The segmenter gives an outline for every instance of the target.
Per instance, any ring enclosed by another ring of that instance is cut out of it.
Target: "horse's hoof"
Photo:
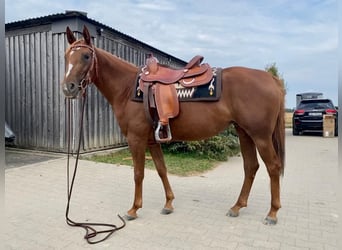
[[[239,216],[239,212],[234,212],[231,208],[227,213],[226,215],[230,217],[238,217]]]
[[[136,219],[137,217],[138,216],[133,216],[126,214],[125,216],[124,214],[124,219],[127,221],[131,221]]]
[[[164,208],[161,210],[161,214],[167,215],[173,213],[173,209],[168,208]]]
[[[268,225],[276,225],[277,223],[277,218],[272,218],[269,216],[268,216],[263,220],[263,224]]]

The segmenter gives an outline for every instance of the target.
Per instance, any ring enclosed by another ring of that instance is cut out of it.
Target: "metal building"
[[[52,15],[5,24],[6,68],[5,94],[6,98],[5,116],[6,120],[16,135],[16,145],[21,148],[35,149],[58,152],[66,152],[67,148],[66,137],[66,102],[60,86],[64,72],[64,53],[68,45],[65,32],[68,25],[79,37],[85,24],[94,38],[94,45],[138,66],[143,65],[145,61],[145,55],[152,52],[162,63],[174,66],[184,66],[185,62],[92,19],[88,18],[86,13],[75,11],[66,11],[65,13]],[[127,143],[122,135],[113,113],[111,107],[93,85],[88,92],[89,97],[86,109],[83,145],[82,152],[91,151],[121,146]],[[76,100],[72,102],[74,143],[77,138],[80,103]]]

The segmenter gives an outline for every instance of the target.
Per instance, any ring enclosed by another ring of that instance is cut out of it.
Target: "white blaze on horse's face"
[[[68,70],[65,76],[68,77],[73,67],[73,64],[69,63],[68,68]]]

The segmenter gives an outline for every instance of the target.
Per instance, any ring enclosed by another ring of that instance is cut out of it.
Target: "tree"
[[[274,76],[278,78],[280,80],[285,92],[286,95],[286,93],[287,87],[284,79],[282,75],[280,74],[275,62],[267,65],[266,64],[265,71],[266,71],[270,73]]]

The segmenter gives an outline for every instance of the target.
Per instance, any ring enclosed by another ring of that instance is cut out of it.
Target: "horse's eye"
[[[89,60],[90,56],[89,54],[84,54],[83,57],[85,60]]]

